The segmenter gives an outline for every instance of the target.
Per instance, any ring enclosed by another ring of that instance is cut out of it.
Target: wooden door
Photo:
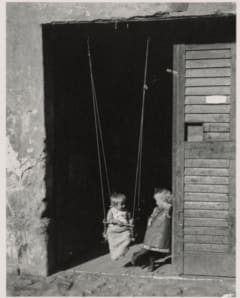
[[[173,259],[180,273],[191,274],[235,277],[235,46],[230,43],[215,44],[174,45],[174,103],[173,154],[174,158],[173,167],[173,191],[175,199],[174,206],[173,245]]]

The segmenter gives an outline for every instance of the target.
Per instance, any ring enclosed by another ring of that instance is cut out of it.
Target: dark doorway
[[[54,128],[55,132],[54,151],[54,191],[57,213],[58,263],[66,263],[70,257],[78,259],[91,249],[98,247],[102,239],[102,224],[103,216],[98,167],[97,152],[88,57],[87,46],[87,38],[81,36],[80,29],[69,30],[68,25],[49,37],[49,68],[51,64],[54,105]],[[93,69],[107,161],[112,191],[124,192],[127,196],[129,208],[132,208],[136,167],[143,86],[143,82],[147,37],[132,33],[114,31],[108,34],[90,37],[90,41]],[[172,44],[161,43],[159,37],[150,37],[149,56],[147,78],[147,86],[143,138],[143,147],[140,225],[144,225],[146,219],[153,207],[153,201],[152,196],[154,187],[159,186],[171,187],[172,133]],[[106,198],[106,208],[109,204],[109,198]]]

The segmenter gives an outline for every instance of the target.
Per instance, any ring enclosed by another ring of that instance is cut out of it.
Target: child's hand
[[[168,204],[168,206],[166,206],[166,215],[169,219],[171,217],[170,213],[172,205],[171,207],[171,204]]]
[[[152,223],[152,219],[149,219],[148,222],[147,226],[150,227]]]
[[[116,220],[116,219],[111,222],[114,224],[116,224],[120,226],[124,226],[124,225],[120,220]]]
[[[109,240],[108,239],[107,233],[105,232],[104,231],[102,235],[105,241]]]

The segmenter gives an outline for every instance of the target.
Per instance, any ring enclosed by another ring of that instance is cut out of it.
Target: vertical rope
[[[100,137],[100,142],[102,150],[103,155],[104,169],[105,167],[106,178],[108,194],[109,198],[111,195],[111,190],[109,177],[107,164],[106,159],[105,151],[104,147],[103,138],[102,130],[100,117],[99,114],[98,104],[97,102],[96,91],[94,87],[94,95],[96,111],[97,116],[98,126]]]
[[[139,162],[139,168],[138,181],[137,198],[137,207],[139,211],[140,208],[140,202],[141,186],[141,181],[142,165],[142,155],[143,139],[143,122],[142,125],[142,131],[140,145]]]
[[[96,135],[97,147],[98,160],[99,170],[100,181],[101,193],[103,209],[103,214],[105,220],[106,217],[105,205],[104,196],[103,181],[102,172],[102,168],[100,152],[99,137],[98,133],[97,120],[97,116],[95,100],[95,93],[94,80],[92,71],[92,67],[91,54],[90,52],[89,37],[87,41],[88,53],[89,62],[90,74],[91,81],[92,93],[93,108],[94,114],[95,131]]]
[[[148,37],[147,42],[146,48],[145,63],[144,74],[143,85],[142,104],[141,115],[140,130],[139,134],[138,151],[137,164],[135,182],[134,192],[133,213],[133,219],[135,215],[136,203],[136,199],[138,204],[138,209],[140,205],[140,199],[141,181],[141,177],[142,159],[142,155],[143,135],[143,128],[144,116],[145,100],[145,96],[147,87],[146,85],[147,73],[148,61],[149,49],[150,37]]]

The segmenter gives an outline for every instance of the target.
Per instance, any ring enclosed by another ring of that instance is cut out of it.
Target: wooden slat
[[[215,122],[219,122],[228,123],[230,120],[229,114],[185,114],[185,121],[188,122],[208,122],[212,123]]]
[[[215,77],[213,78],[187,78],[185,81],[185,86],[195,86],[193,87],[200,86],[228,86],[231,84],[231,80],[230,77],[221,78],[217,78]]]
[[[214,59],[210,60],[187,60],[186,63],[186,67],[187,69],[192,68],[210,68],[225,67],[229,67],[231,66],[231,62],[230,59]]]
[[[224,142],[208,142],[202,143],[204,142],[185,143],[184,148],[187,149],[201,149],[208,148],[208,150],[212,150],[215,152],[223,151],[227,151],[230,152],[235,151],[235,144],[232,142],[226,142],[222,141]],[[218,148],[215,147],[217,146]]]
[[[225,219],[217,219],[199,218],[185,218],[184,221],[184,230],[186,226],[187,227],[222,227],[228,227],[228,221]]]
[[[206,96],[198,95],[194,95],[196,96],[185,96],[185,104],[189,104],[193,105],[195,104],[197,105],[202,104],[206,104]],[[226,102],[227,104],[230,103],[230,97],[228,96],[226,96]],[[208,103],[208,105],[214,105],[209,103]]]
[[[230,111],[230,105],[210,105],[207,104],[203,105],[185,105],[185,113],[195,114],[199,113],[202,114],[206,113],[207,114],[214,113],[212,114],[229,113]]]
[[[228,203],[224,202],[199,202],[185,201],[184,206],[185,209],[203,209],[210,210],[208,209],[217,210],[228,210]]]
[[[203,77],[201,78],[214,77],[214,78],[221,77],[230,77],[231,75],[231,69],[230,67],[228,68],[209,68],[191,69],[186,69],[185,76],[185,77],[190,78],[196,78]]]
[[[222,49],[229,49],[231,48],[231,44],[224,43],[220,43],[212,44],[213,43],[207,44],[208,43],[204,44],[187,44],[186,47],[187,52],[189,50],[200,50],[198,51],[205,50]]]
[[[229,160],[210,159],[185,159],[185,167],[195,167],[208,168],[206,167],[213,168],[228,168],[229,166]]]
[[[215,193],[219,193],[221,194],[230,192],[229,191],[229,187],[226,185],[210,185],[192,184],[185,184],[184,190],[186,191],[184,192],[195,192],[200,193],[198,192]]]
[[[228,131],[227,133],[223,132],[206,132],[204,135],[204,140],[207,141],[229,141],[230,139],[230,134]]]
[[[184,251],[204,251],[221,252],[227,252],[228,250],[228,245],[226,244],[200,244],[185,243],[184,247]]]
[[[231,91],[229,86],[213,86],[211,87],[203,86],[201,87],[186,87],[185,90],[185,95],[230,95]]]
[[[213,176],[224,177],[228,177],[229,175],[229,170],[227,169],[218,169],[212,168],[214,169],[208,168],[185,168],[185,175],[188,176]]]
[[[190,50],[186,51],[186,59],[209,59],[226,58],[230,58],[231,52],[230,54],[230,49],[219,49],[217,50],[200,50],[202,51],[196,50]]]
[[[200,251],[223,252],[227,252],[229,247],[228,245],[224,244],[194,244],[186,243],[184,246],[184,250],[187,251]]]
[[[192,201],[197,202],[195,201],[202,202],[228,202],[229,199],[227,194],[213,193],[196,193],[186,192],[184,197],[185,201]]]
[[[184,230],[185,235],[220,235],[228,235],[229,233],[229,232],[228,228],[220,227],[222,228],[214,227],[185,227]]]
[[[214,150],[208,147],[204,148],[198,148],[200,149],[193,148],[185,149],[185,157],[186,159],[197,158],[203,159],[204,158],[208,159],[211,158],[218,159],[216,158],[223,159],[233,159],[234,155],[234,152],[230,151],[222,151],[217,147],[217,143],[215,146],[216,149]],[[205,142],[201,142],[204,144],[205,144]],[[191,145],[193,143],[192,141]],[[222,146],[221,148],[223,148]]]
[[[213,210],[197,210],[188,209],[184,210],[184,217],[187,218],[191,217],[192,218],[219,218],[217,219],[223,218],[227,219],[229,215],[229,212],[227,211],[222,211],[224,210],[219,211]]]
[[[216,184],[225,185],[229,184],[229,178],[227,177],[223,177],[205,176],[185,176],[185,183],[188,184],[213,184],[218,185]]]
[[[229,132],[230,130],[230,124],[228,123],[204,123],[203,126],[204,132]]]
[[[229,242],[229,240],[227,236],[217,235],[185,235],[184,238],[184,242],[187,243],[193,243],[216,244],[228,244]]]
[[[211,159],[209,158],[218,159],[233,159],[234,157],[235,148],[235,144],[231,142],[224,142],[218,141],[220,142],[185,142],[185,158],[202,158]]]

